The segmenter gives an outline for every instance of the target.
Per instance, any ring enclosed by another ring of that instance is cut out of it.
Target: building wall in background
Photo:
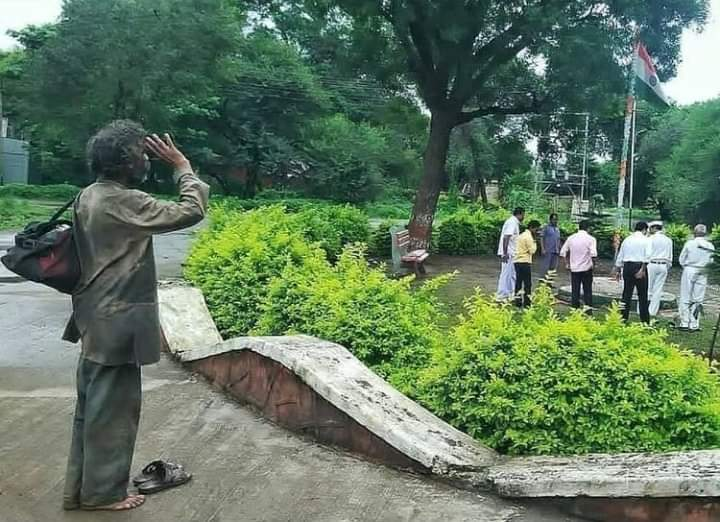
[[[24,141],[8,138],[0,138],[0,174],[4,184],[14,183],[27,184],[29,172],[29,144]]]

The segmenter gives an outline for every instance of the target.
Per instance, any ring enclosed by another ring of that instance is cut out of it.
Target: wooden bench
[[[428,251],[423,249],[409,250],[411,241],[410,234],[407,230],[391,232],[393,240],[393,250],[398,252],[400,264],[412,265],[415,274],[419,276],[426,273],[424,263],[430,255]],[[394,255],[394,259],[397,257]]]

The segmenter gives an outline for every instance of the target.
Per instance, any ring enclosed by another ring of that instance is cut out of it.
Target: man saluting
[[[103,128],[90,141],[87,149],[88,165],[98,180],[80,193],[74,205],[74,233],[82,274],[79,284],[72,297],[73,314],[63,338],[72,342],[82,341],[77,371],[77,399],[64,493],[64,508],[119,511],[139,507],[145,501],[142,495],[129,495],[127,490],[141,406],[141,366],[158,362],[160,357],[161,335],[158,312],[157,282],[152,235],[186,228],[203,220],[208,203],[209,187],[195,176],[188,160],[175,146],[167,134],[162,140],[156,134],[148,137],[141,125],[128,121],[116,121]],[[130,186],[142,181],[148,169],[149,161],[146,149],[174,168],[174,179],[179,191],[179,202],[161,201]]]

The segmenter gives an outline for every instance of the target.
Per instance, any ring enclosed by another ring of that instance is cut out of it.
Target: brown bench
[[[400,260],[402,264],[412,265],[415,274],[419,276],[426,273],[424,263],[430,255],[428,251],[423,249],[409,250],[411,241],[410,234],[406,229],[395,233],[395,241],[400,253]]]

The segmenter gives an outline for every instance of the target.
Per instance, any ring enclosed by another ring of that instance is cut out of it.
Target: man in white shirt
[[[518,207],[513,211],[513,215],[504,222],[499,242],[497,254],[500,258],[501,262],[501,272],[498,283],[497,296],[497,300],[507,300],[514,296],[516,280],[515,267],[514,268],[513,258],[515,254],[517,239],[520,233],[520,224],[524,219],[525,212],[523,208]]]
[[[688,329],[692,331],[699,331],[699,319],[707,286],[707,275],[705,269],[713,260],[714,246],[704,238],[708,230],[705,225],[699,224],[694,229],[695,238],[686,242],[679,258],[680,264],[683,268],[679,305],[680,317],[680,329]]]
[[[650,260],[651,250],[650,242],[646,235],[648,227],[647,222],[638,222],[635,227],[635,232],[624,240],[621,245],[616,258],[617,279],[619,280],[621,272],[624,283],[622,300],[623,304],[622,314],[625,321],[628,322],[632,302],[632,298],[635,288],[637,288],[639,310],[639,314],[642,322],[649,324],[648,287],[647,266]]]
[[[673,241],[665,235],[663,229],[663,224],[660,220],[649,223],[650,235],[650,260],[647,267],[648,285],[649,309],[649,315],[653,318],[657,316],[659,310],[663,289],[667,278],[668,272],[672,265],[673,257]]]

